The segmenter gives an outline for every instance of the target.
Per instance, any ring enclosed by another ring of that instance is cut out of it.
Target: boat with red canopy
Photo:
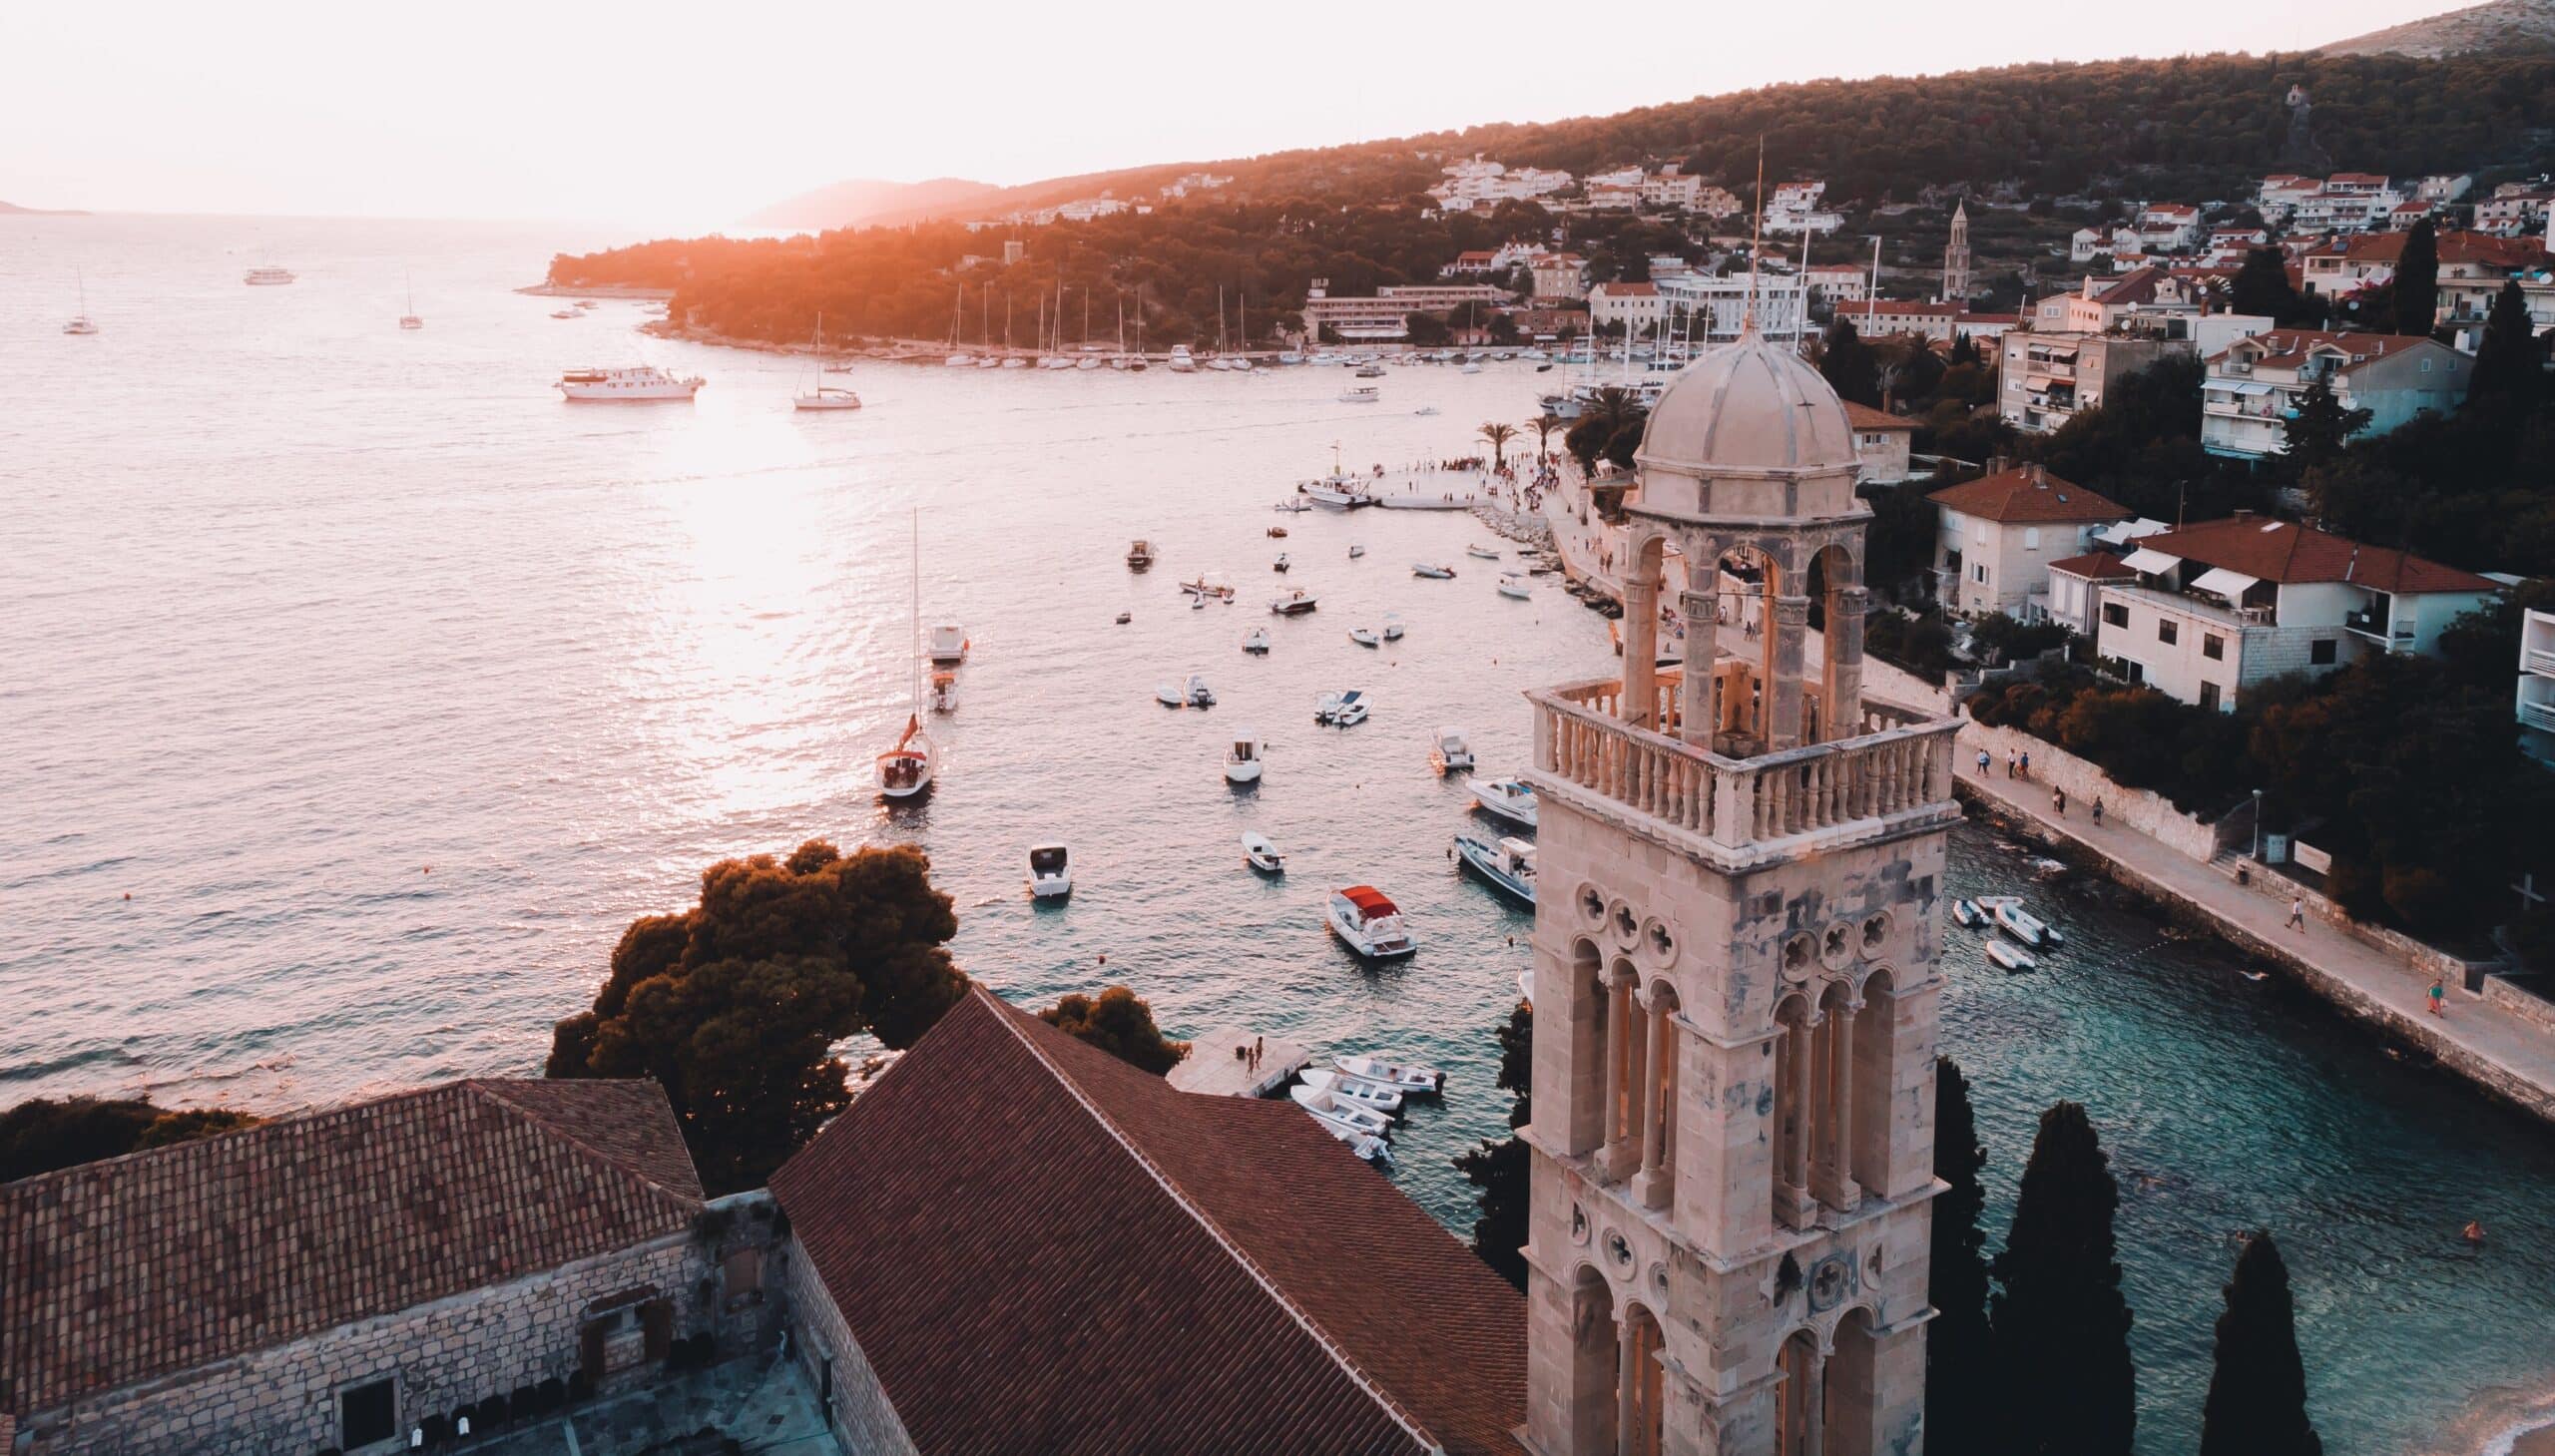
[[[1352,885],[1335,890],[1326,906],[1326,920],[1333,932],[1356,954],[1370,961],[1404,958],[1416,952],[1416,944],[1393,901],[1372,885]]]

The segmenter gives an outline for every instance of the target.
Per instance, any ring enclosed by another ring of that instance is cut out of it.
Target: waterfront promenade
[[[2478,998],[2452,988],[2445,1016],[2432,1016],[2424,1006],[2430,978],[2401,957],[2310,916],[2303,931],[2287,928],[2288,904],[2234,883],[2224,865],[2205,862],[2115,821],[2093,826],[2088,803],[2072,800],[2065,818],[2053,812],[2045,783],[2008,778],[2000,759],[1981,775],[1966,735],[1956,762],[1957,780],[1973,800],[2014,821],[2032,836],[2068,845],[2108,863],[2116,877],[2151,897],[2203,918],[2240,949],[2278,962],[2348,1015],[2377,1025],[2511,1103],[2555,1123],[2555,1032],[2498,1012]]]

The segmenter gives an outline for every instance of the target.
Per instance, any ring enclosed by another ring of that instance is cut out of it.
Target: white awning
[[[2277,392],[2273,386],[2256,382],[2240,382],[2212,381],[2210,387],[2220,389],[2241,396],[2261,396]]]
[[[2259,580],[2225,568],[2211,568],[2189,584],[2193,588],[2218,594],[2232,601],[2241,599],[2246,590],[2258,584]]]
[[[2143,575],[2160,574],[2174,570],[2180,563],[2179,559],[2148,548],[2138,548],[2123,559],[2125,566]]]

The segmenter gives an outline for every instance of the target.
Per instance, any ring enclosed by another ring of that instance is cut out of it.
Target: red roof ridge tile
[[[1015,1007],[978,983],[970,988],[970,994],[984,999],[1006,1029],[1053,1076],[1108,1135],[1186,1214],[1196,1221],[1340,1368],[1347,1378],[1380,1407],[1415,1440],[1432,1450],[1444,1450],[1444,1444],[1349,1355],[1333,1336],[1300,1307],[1276,1278],[1174,1179],[1169,1176],[1083,1086],[1079,1078],[1047,1052],[1024,1023],[1032,1014]]]
[[[472,1078],[458,1084],[541,1125],[579,1153],[608,1165],[612,1170],[634,1176],[688,1213],[708,1199],[685,1147],[678,1137],[671,1148],[646,1149],[635,1147],[617,1150],[595,1136],[595,1124],[563,1121],[555,1115],[555,1109],[536,1106],[543,1094],[528,1094],[528,1089],[576,1089],[642,1093],[659,1088],[649,1079],[498,1079]],[[668,1152],[679,1155],[682,1166],[679,1171],[663,1160]]]

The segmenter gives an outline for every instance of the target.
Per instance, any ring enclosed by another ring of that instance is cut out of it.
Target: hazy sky
[[[1547,0],[1301,0],[1258,6],[1195,0],[1064,0],[933,3],[601,0],[429,3],[0,3],[0,201],[91,210],[601,219],[673,228],[716,226],[788,194],[841,178],[960,176],[1003,183],[1159,161],[1206,160],[1504,120],[1551,120],[1813,76],[1928,73],[2013,62],[2207,50],[2295,50],[2465,4],[2465,0],[2327,0],[2134,16],[2121,8],[1994,0],[1952,6],[1852,0],[1580,7]]]

